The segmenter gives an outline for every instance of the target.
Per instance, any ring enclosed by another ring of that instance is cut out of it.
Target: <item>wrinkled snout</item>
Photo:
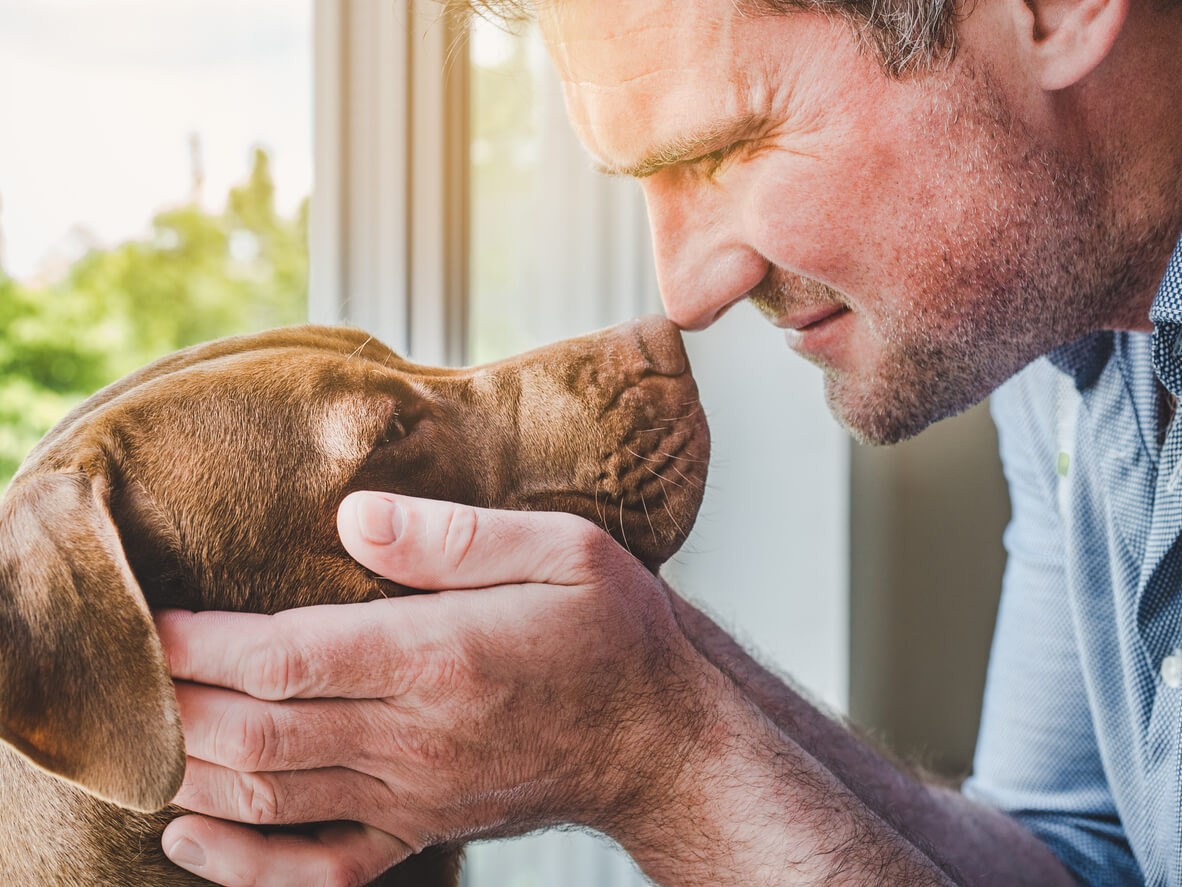
[[[519,388],[515,419],[518,437],[506,478],[514,488],[507,491],[510,507],[573,511],[600,525],[654,571],[682,545],[695,519],[702,500],[709,454],[709,433],[679,330],[664,317],[650,316],[549,346],[482,369],[494,378],[516,377]]]

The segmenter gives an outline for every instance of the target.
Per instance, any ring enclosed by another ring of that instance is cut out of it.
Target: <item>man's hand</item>
[[[365,883],[414,851],[452,839],[517,833],[559,822],[573,822],[608,831],[629,828],[625,820],[661,806],[711,718],[710,671],[678,628],[667,588],[601,531],[573,515],[500,512],[382,494],[354,494],[343,502],[337,520],[345,548],[364,565],[398,583],[439,593],[359,604],[305,608],[275,615],[167,612],[158,615],[158,628],[175,678],[189,757],[186,778],[175,803],[210,817],[184,816],[168,825],[162,844],[173,861],[218,884]],[[265,832],[229,821],[258,825],[333,822],[305,833]]]
[[[358,604],[304,608],[275,615],[165,612],[156,619],[177,686],[189,760],[177,803],[202,815],[179,817],[164,830],[163,848],[177,864],[222,885],[361,885],[425,846],[476,837],[510,835],[557,823],[583,824],[616,838],[654,882],[678,887],[844,883],[947,884],[948,877],[917,844],[879,814],[905,804],[904,831],[942,835],[942,845],[957,847],[979,831],[988,837],[966,855],[985,872],[1022,830],[999,815],[908,780],[798,700],[778,681],[764,695],[761,673],[726,638],[600,530],[572,515],[493,511],[383,494],[355,494],[339,510],[340,537],[358,561],[397,582],[438,593]],[[1016,857],[1037,883],[1054,883],[1055,859],[1042,846]],[[297,832],[252,827],[318,822]]]

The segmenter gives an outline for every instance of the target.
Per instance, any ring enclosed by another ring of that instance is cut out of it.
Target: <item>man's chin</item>
[[[932,392],[931,387],[922,385],[861,381],[861,385],[840,373],[826,370],[825,375],[825,393],[828,406],[834,417],[859,444],[878,446],[895,444],[912,438],[936,422],[962,412],[980,400],[969,397],[926,397],[917,392]]]

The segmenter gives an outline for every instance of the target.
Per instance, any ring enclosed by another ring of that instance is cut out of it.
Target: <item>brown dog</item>
[[[53,429],[31,453],[0,504],[0,740],[0,883],[7,885],[190,885],[203,881],[171,865],[160,851],[160,833],[180,809],[166,806],[180,784],[186,759],[174,693],[149,608],[223,609],[268,612],[312,604],[361,601],[413,592],[362,569],[342,549],[335,531],[336,507],[349,492],[365,489],[393,491],[498,508],[571,511],[600,524],[654,572],[683,542],[702,500],[709,436],[677,330],[662,318],[647,318],[487,366],[455,371],[412,365],[361,332],[339,328],[299,327],[208,343],[165,358],[97,393]],[[434,887],[458,882],[459,848],[429,849],[389,871],[377,884]]]

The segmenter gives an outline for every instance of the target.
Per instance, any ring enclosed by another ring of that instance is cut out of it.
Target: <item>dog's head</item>
[[[64,419],[31,453],[0,504],[0,737],[41,767],[123,807],[149,812],[163,807],[179,787],[185,759],[175,697],[149,608],[232,609],[267,612],[316,603],[359,601],[408,592],[356,565],[339,544],[334,516],[341,499],[356,489],[384,490],[500,508],[573,511],[601,525],[653,571],[677,549],[693,522],[703,493],[709,438],[679,336],[669,322],[652,317],[485,366],[454,371],[412,365],[360,331],[302,326],[214,342],[171,355],[101,391]]]

